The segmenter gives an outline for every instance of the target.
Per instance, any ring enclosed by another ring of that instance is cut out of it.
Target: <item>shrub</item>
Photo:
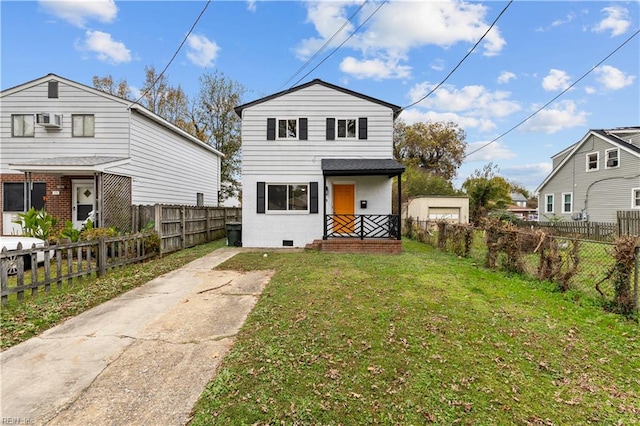
[[[13,222],[20,225],[21,225],[23,234],[25,236],[37,238],[48,241],[57,223],[57,219],[47,213],[44,209],[36,210],[32,207],[25,213],[19,213],[18,215],[20,219]]]
[[[84,240],[93,240],[98,239],[102,237],[114,237],[118,236],[118,231],[114,228],[91,228],[85,229],[81,232],[80,238]]]

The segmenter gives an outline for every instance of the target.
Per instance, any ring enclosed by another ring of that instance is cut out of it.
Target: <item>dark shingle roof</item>
[[[324,176],[344,176],[367,175],[379,175],[396,176],[404,173],[405,167],[393,159],[322,159],[321,163]]]

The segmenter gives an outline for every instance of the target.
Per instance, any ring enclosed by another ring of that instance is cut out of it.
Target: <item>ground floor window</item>
[[[308,211],[309,207],[309,203],[308,184],[267,184],[267,205],[269,211]]]
[[[545,196],[545,213],[553,213],[553,210],[554,198],[553,194],[548,194],[546,195]]]
[[[640,188],[635,188],[633,189],[632,190],[632,208],[640,208]]]
[[[31,191],[31,205],[25,208],[25,187],[26,183],[22,182],[3,182],[3,212],[22,212],[26,211],[31,207],[37,210],[43,209],[45,206],[46,194],[46,183],[33,183]]]

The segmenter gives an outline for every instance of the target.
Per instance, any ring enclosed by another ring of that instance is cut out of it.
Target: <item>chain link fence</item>
[[[413,221],[410,217],[404,225],[405,236],[409,237],[462,257],[470,258],[479,264],[487,267],[526,275],[531,277],[556,283],[561,291],[574,291],[594,299],[599,299],[609,306],[621,303],[620,295],[622,291],[627,290],[627,305],[625,309],[638,311],[638,255],[640,244],[640,237],[623,237],[631,241],[631,247],[624,249],[633,257],[620,263],[621,249],[613,242],[592,241],[574,237],[554,235],[542,229],[526,230],[495,223],[489,223],[481,229],[468,225],[452,224],[442,221]],[[627,275],[628,289],[621,289],[621,277]]]

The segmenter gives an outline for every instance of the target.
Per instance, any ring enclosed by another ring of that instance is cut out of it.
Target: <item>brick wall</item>
[[[70,176],[59,176],[33,173],[32,178],[33,183],[46,183],[46,193],[45,210],[58,220],[57,226],[60,230],[64,225],[65,221],[71,220],[72,189]],[[1,188],[3,182],[24,182],[25,178],[24,174],[0,174],[0,206],[3,206],[2,201],[3,192]],[[0,214],[0,233],[4,229],[3,218]],[[58,196],[53,194],[54,190],[58,192]],[[73,177],[77,179],[83,177]],[[92,177],[84,177],[87,178],[92,179]]]
[[[321,250],[325,252],[340,253],[368,253],[372,254],[376,253],[383,254],[398,254],[402,253],[402,246],[400,240],[372,239],[367,239],[363,240],[357,239],[342,239],[338,238],[322,241]]]

